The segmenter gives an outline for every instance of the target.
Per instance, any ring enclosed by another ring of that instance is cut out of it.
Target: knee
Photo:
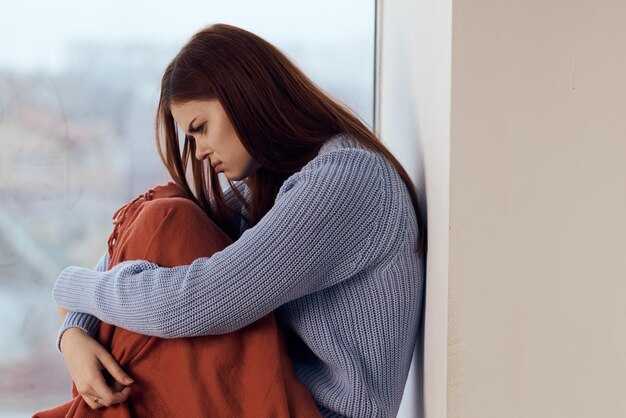
[[[143,207],[139,216],[157,220],[168,219],[176,221],[188,221],[192,219],[195,219],[200,216],[208,218],[204,212],[199,206],[189,199],[181,197],[165,197],[144,202]]]
[[[228,245],[232,242],[228,236],[198,205],[188,198],[178,197],[169,197],[152,200],[144,203],[144,208],[138,219],[141,224],[140,228],[145,232],[150,232],[153,236],[167,237],[172,240],[182,239],[186,245],[195,245],[200,249],[210,249],[211,253]]]
[[[182,197],[166,197],[152,200],[145,202],[137,220],[142,226],[140,227],[155,230],[174,230],[181,234],[214,234],[225,235],[221,228],[195,203],[190,199]]]
[[[196,258],[209,256],[215,252],[224,248],[233,242],[227,235],[194,201],[187,198],[178,197],[163,197],[142,202],[134,219],[125,231],[128,231],[121,249],[119,259],[145,259],[164,266],[172,266],[191,263]]]

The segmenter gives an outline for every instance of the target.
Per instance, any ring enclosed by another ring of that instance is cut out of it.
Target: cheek
[[[244,161],[247,166],[250,166],[253,162],[254,161],[251,155],[242,147],[242,151],[240,152],[241,160]]]
[[[248,171],[250,176],[253,172],[254,172],[259,168],[262,166],[250,156],[248,154],[248,157],[246,165],[246,171]]]

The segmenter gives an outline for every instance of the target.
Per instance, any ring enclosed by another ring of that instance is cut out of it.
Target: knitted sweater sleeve
[[[282,186],[271,210],[253,227],[245,231],[236,242],[209,257],[198,258],[189,265],[166,268],[144,260],[126,261],[105,272],[72,266],[63,270],[54,287],[53,295],[58,304],[70,310],[92,314],[104,321],[139,333],[167,338],[227,333],[244,327],[289,301],[334,285],[352,276],[366,265],[366,254],[380,253],[381,249],[372,247],[386,244],[383,239],[375,239],[376,223],[385,222],[379,217],[385,211],[379,158],[362,150],[338,150],[318,157],[310,162],[307,168],[291,176]]]
[[[69,311],[65,319],[58,332],[56,342],[57,350],[61,352],[60,344],[64,332],[69,328],[76,327],[84,331],[93,338],[95,338],[99,329],[100,321],[97,317],[83,312]],[[240,212],[242,207],[240,201],[230,187],[224,189],[224,198],[227,205]],[[107,271],[108,266],[110,261],[108,251],[105,252],[97,264],[95,270],[101,272]],[[236,189],[245,197],[248,191],[245,181],[235,182]],[[240,227],[241,219],[236,219],[237,224],[235,226]]]
[[[96,334],[99,330],[100,320],[95,316],[85,313],[73,311],[69,311],[67,314],[63,323],[59,330],[56,343],[58,352],[61,352],[60,344],[63,333],[69,328],[76,327],[81,329],[93,338],[95,338]],[[108,251],[105,251],[103,255],[97,264],[94,270],[102,272],[106,271],[109,263]]]

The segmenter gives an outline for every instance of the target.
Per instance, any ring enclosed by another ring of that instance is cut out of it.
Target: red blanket
[[[37,413],[33,417],[49,418],[66,417],[302,417],[320,417],[319,413],[309,391],[296,377],[286,350],[284,337],[272,313],[241,330],[224,335],[169,339],[146,336],[104,323],[100,327],[98,341],[110,351],[122,367],[134,380],[130,397],[126,402],[92,411],[72,385],[72,401]],[[144,259],[166,267],[189,264],[197,258],[208,256],[230,244],[231,240],[186,194],[182,188],[171,182],[149,190],[120,208],[114,215],[114,228],[109,240],[110,268],[125,260]]]

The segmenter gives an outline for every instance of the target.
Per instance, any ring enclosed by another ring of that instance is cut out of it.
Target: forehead
[[[218,99],[212,99],[210,100],[194,100],[186,102],[175,102],[170,105],[170,110],[176,122],[186,127],[194,118],[221,111],[221,106]]]

